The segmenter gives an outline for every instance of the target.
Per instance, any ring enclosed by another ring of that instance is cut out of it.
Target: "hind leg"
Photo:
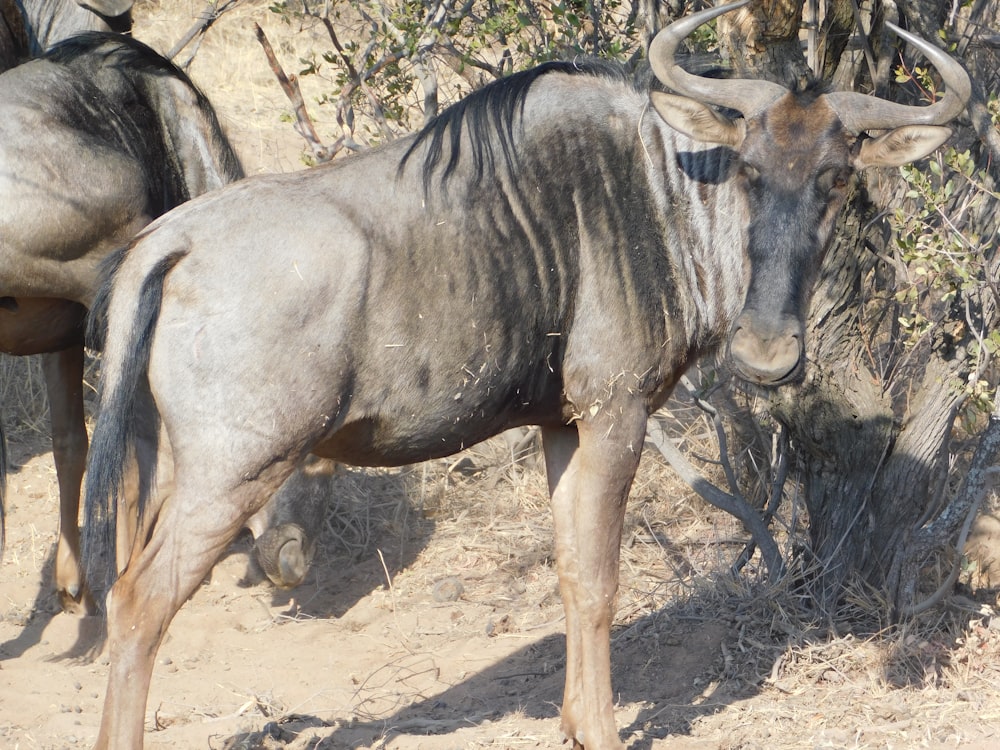
[[[84,363],[83,347],[75,346],[59,352],[42,355],[42,363],[49,401],[54,461],[59,485],[60,509],[59,537],[55,563],[55,584],[62,608],[68,612],[89,613],[94,611],[93,602],[83,580],[80,562],[80,544],[78,519],[82,480],[86,463],[88,440],[84,417],[82,386]]]
[[[142,748],[146,701],[156,652],[171,620],[240,531],[248,518],[257,511],[292,471],[291,460],[270,463],[264,471],[226,471],[220,466],[205,467],[204,461],[177,470],[174,492],[163,499],[146,545],[136,544],[125,571],[112,589],[108,604],[108,636],[110,671],[97,749]]]

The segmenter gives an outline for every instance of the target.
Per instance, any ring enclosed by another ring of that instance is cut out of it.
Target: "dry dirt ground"
[[[551,528],[541,471],[515,463],[499,440],[468,454],[462,462],[436,462],[398,471],[342,471],[323,485],[332,498],[313,571],[294,592],[275,591],[253,568],[246,539],[237,544],[180,612],[159,652],[146,716],[147,748],[494,748],[557,747],[564,658],[562,610],[551,558]],[[617,721],[629,748],[1000,748],[1000,622],[986,598],[961,598],[920,622],[892,628],[879,623],[879,609],[861,596],[838,623],[818,622],[788,584],[771,591],[748,568],[746,581],[732,583],[722,575],[746,537],[740,528],[680,490],[657,455],[647,455],[633,494],[622,564],[623,580],[613,647]],[[5,396],[4,413],[11,432],[6,553],[0,566],[0,748],[88,748],[96,737],[107,669],[97,641],[101,621],[58,614],[50,588],[58,499],[44,417]],[[291,70],[308,38],[275,21],[263,3],[243,3],[209,31],[191,66],[191,74],[213,99],[251,172],[299,169],[302,142],[281,117],[288,107],[252,37],[251,20],[261,22]],[[165,0],[140,4],[136,35],[162,50],[170,47],[194,21],[201,3]]]
[[[561,746],[557,719],[564,671],[563,618],[551,556],[551,528],[541,470],[512,463],[505,443],[496,440],[467,454],[460,464],[436,462],[396,471],[342,471],[324,482],[331,501],[313,569],[303,586],[285,593],[262,581],[251,560],[249,539],[240,540],[177,616],[159,653],[146,718],[146,747],[223,749],[392,748],[399,750]],[[833,636],[786,586],[771,590],[757,582],[730,583],[721,573],[746,539],[739,527],[678,490],[666,466],[649,450],[630,502],[613,657],[617,720],[627,745],[635,750],[677,748],[1000,748],[1000,631],[990,609],[971,604],[901,628],[881,628],[871,602],[860,602]],[[98,730],[107,663],[96,642],[101,620],[61,615],[49,590],[58,498],[47,436],[30,427],[15,431],[11,444],[7,551],[0,570],[0,748],[89,748]]]

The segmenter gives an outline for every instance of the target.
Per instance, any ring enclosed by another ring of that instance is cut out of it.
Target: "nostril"
[[[792,334],[783,337],[774,343],[775,355],[782,351],[787,356],[793,356],[797,359],[800,355],[802,347],[799,335]]]

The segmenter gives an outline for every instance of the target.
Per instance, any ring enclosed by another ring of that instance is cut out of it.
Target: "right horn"
[[[658,33],[650,44],[648,56],[652,70],[660,82],[678,94],[708,104],[726,107],[737,110],[746,118],[752,117],[789,91],[784,86],[768,81],[749,79],[724,79],[708,78],[688,73],[676,63],[675,54],[680,42],[702,25],[721,15],[745,6],[750,0],[741,0],[716,8],[711,8],[673,22]]]
[[[971,93],[971,84],[967,73],[960,63],[942,50],[922,38],[903,30],[888,21],[887,26],[897,35],[920,51],[937,68],[945,87],[945,94],[939,101],[927,106],[915,106],[905,105],[854,92],[831,92],[826,98],[846,129],[856,134],[871,129],[889,129],[907,125],[943,125],[958,116],[965,108]]]

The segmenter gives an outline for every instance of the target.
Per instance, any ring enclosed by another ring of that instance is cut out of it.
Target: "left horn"
[[[702,25],[721,15],[745,6],[750,0],[741,0],[715,8],[711,8],[678,20],[661,30],[651,42],[649,50],[649,62],[656,77],[665,85],[677,93],[704,103],[727,107],[739,111],[746,119],[754,116],[788,91],[785,87],[769,81],[746,79],[714,79],[691,74],[684,70],[676,63],[675,54],[680,42]]]
[[[905,105],[854,92],[833,92],[827,95],[827,101],[837,113],[845,128],[856,134],[871,129],[888,129],[906,125],[943,125],[958,116],[965,108],[971,93],[971,83],[968,75],[960,63],[942,50],[922,38],[903,30],[888,21],[887,26],[897,35],[923,53],[939,72],[945,87],[945,94],[939,101],[927,106],[915,106]]]

